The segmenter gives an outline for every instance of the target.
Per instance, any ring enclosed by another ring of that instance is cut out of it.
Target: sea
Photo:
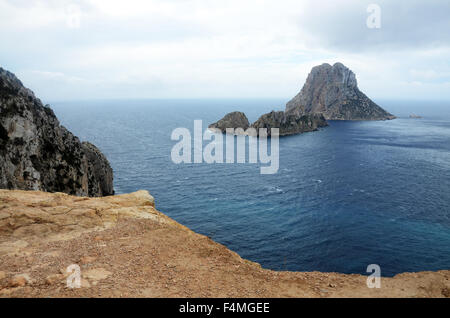
[[[175,128],[194,129],[194,120],[202,120],[204,129],[231,111],[244,111],[251,122],[270,110],[283,110],[288,99],[269,99],[182,99],[58,101],[50,103],[61,123],[81,139],[96,144],[108,158],[114,171],[114,184],[117,195],[147,189],[155,198],[157,209],[184,225],[226,246],[244,258],[260,263],[262,267],[275,270],[333,272],[367,274],[368,264],[380,265],[381,276],[393,276],[399,273],[450,269],[450,102],[436,101],[376,100],[378,104],[399,118],[391,121],[330,121],[329,126],[315,132],[279,138],[279,169],[277,174],[260,174],[261,163],[228,164],[188,163],[175,164],[170,155],[176,142],[170,138]],[[423,118],[408,118],[413,112]]]

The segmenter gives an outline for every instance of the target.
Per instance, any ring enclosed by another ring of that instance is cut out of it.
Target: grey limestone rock
[[[88,143],[81,143],[79,139],[60,124],[52,109],[48,106],[44,106],[40,100],[36,98],[32,91],[24,87],[20,80],[12,73],[0,68],[0,188],[7,189],[36,190],[51,192],[64,192],[72,195],[87,196],[104,196],[114,194],[113,185],[113,172],[106,157],[94,146]]]
[[[226,115],[220,120],[217,122],[210,125],[209,124],[209,129],[219,129],[222,133],[226,133],[226,128],[231,128],[235,129],[238,128],[242,128],[245,132],[250,125],[248,119],[244,113],[236,111],[237,112],[232,112]]]
[[[290,135],[302,133],[315,131],[319,128],[328,126],[326,121],[322,114],[318,114],[292,115],[287,114],[282,111],[273,111],[263,115],[250,127],[257,129],[258,133],[260,128],[267,128],[267,134],[270,135],[271,133],[271,128],[278,128],[280,136]]]
[[[327,120],[388,120],[396,118],[376,104],[358,89],[356,77],[352,71],[341,63],[337,63],[332,66],[326,63],[312,69],[300,93],[287,103],[286,108],[286,113],[297,116],[310,113],[322,113]]]

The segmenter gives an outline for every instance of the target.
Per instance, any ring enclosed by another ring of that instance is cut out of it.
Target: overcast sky
[[[371,98],[425,99],[450,99],[450,1],[396,0],[383,1],[335,0],[142,0],[0,0],[0,66],[14,73],[44,101],[101,98],[179,98],[222,97],[280,97],[288,99],[300,90],[311,68],[317,64],[342,62],[356,73],[360,88]],[[367,9],[372,2],[381,8],[381,28],[368,28],[367,21],[370,14]]]

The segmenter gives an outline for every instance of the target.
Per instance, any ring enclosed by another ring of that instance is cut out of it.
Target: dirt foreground
[[[0,297],[256,297],[450,297],[450,271],[407,273],[390,278],[381,278],[381,289],[369,289],[366,284],[367,276],[312,272],[279,272],[263,269],[257,264],[243,259],[225,247],[204,236],[195,233],[156,210],[153,198],[145,191],[124,195],[101,198],[83,198],[52,193],[0,190]],[[66,280],[76,284],[76,268],[80,269],[80,288],[69,288]],[[67,268],[72,265],[73,272],[67,272]]]

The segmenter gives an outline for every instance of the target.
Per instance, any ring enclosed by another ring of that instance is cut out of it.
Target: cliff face
[[[38,190],[53,192],[61,192],[81,196],[101,196],[113,194],[113,172],[107,160],[96,147],[88,143],[81,143],[78,138],[61,125],[52,110],[35,97],[32,91],[24,87],[14,74],[0,68],[0,188],[9,189]]]
[[[114,194],[113,181],[113,172],[106,157],[101,152],[96,146],[88,142],[82,142],[82,148],[85,154],[88,163],[87,167],[88,183],[88,193],[92,195],[89,196],[106,196]]]
[[[312,272],[278,272],[264,269],[257,264],[241,258],[238,254],[202,235],[195,233],[156,210],[154,206],[154,199],[145,191],[124,195],[99,198],[81,198],[59,193],[54,194],[36,191],[20,191],[0,190],[0,297],[228,297],[249,297],[253,298],[276,297],[450,297],[450,271],[411,273],[400,274],[392,278],[381,278],[381,289],[369,289],[366,284],[367,276]],[[81,288],[67,288],[67,278],[73,271],[67,271],[68,266],[80,266]]]
[[[298,115],[310,113],[322,113],[326,119],[333,120],[385,120],[396,118],[372,101],[358,89],[357,82],[355,74],[341,63],[337,63],[332,66],[325,63],[312,69],[300,93],[287,103],[286,109],[286,113],[292,115]]]

